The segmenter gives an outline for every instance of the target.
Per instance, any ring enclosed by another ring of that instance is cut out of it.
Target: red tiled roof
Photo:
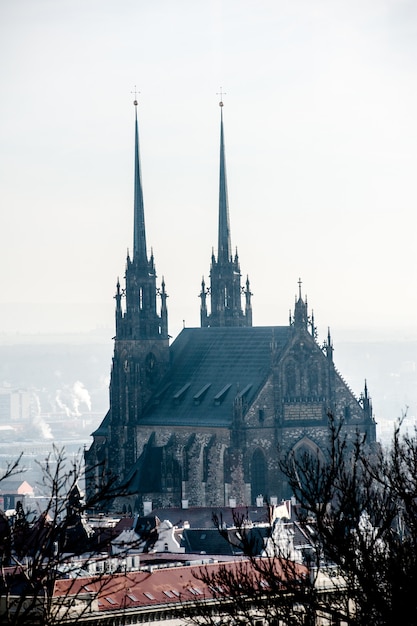
[[[201,599],[212,598],[214,594],[210,588],[195,577],[201,566],[193,565],[189,566],[181,566],[111,575],[103,577],[81,577],[73,579],[56,580],[54,591],[54,597],[77,596],[86,593],[98,594],[98,606],[100,611],[108,611],[120,609],[147,607],[191,601],[195,602]],[[212,572],[221,567],[231,568],[237,572],[243,563],[247,563],[247,567],[251,568],[251,562],[241,560],[224,563],[207,564],[203,566],[207,571]],[[306,575],[307,571],[303,565],[296,565],[295,569],[300,576]]]

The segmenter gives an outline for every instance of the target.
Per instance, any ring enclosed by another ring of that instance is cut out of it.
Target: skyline
[[[417,141],[417,8],[409,1],[331,2],[212,2],[197,6],[189,0],[177,2],[105,2],[4,0],[0,7],[3,97],[0,106],[0,164],[2,219],[0,333],[73,333],[105,328],[113,337],[116,278],[123,279],[126,251],[133,248],[134,91],[138,90],[138,118],[147,246],[154,254],[159,284],[163,276],[168,290],[168,330],[174,339],[183,326],[199,326],[199,295],[202,276],[208,283],[212,248],[217,256],[220,117],[219,100],[223,100],[226,159],[232,250],[238,249],[243,281],[250,275],[254,325],[287,325],[300,279],[322,341],[329,326],[335,343],[348,333],[352,338],[377,333],[404,339],[417,336],[416,241],[415,230]]]

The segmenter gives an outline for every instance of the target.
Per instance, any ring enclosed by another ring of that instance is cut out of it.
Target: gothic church
[[[330,331],[323,345],[319,345],[313,316],[309,315],[306,299],[302,297],[300,280],[293,313],[285,326],[252,327],[252,306],[249,279],[242,283],[238,254],[232,254],[229,219],[223,126],[223,105],[220,101],[220,171],[218,244],[217,257],[212,253],[209,286],[201,281],[200,328],[184,328],[170,346],[168,331],[167,296],[164,279],[158,287],[153,254],[147,253],[138,135],[137,104],[135,100],[134,234],[132,255],[128,254],[123,286],[117,281],[115,300],[115,321],[116,329],[109,394],[110,409],[94,434],[91,447],[85,452],[87,491],[91,495],[103,479],[101,469],[119,478],[120,484],[127,485],[127,495],[114,506],[143,514],[145,503],[152,502],[153,507],[186,506],[253,505],[260,496],[269,501],[292,497],[278,467],[278,454],[309,449],[324,455],[328,441],[328,413],[343,418],[347,431],[365,433],[369,442],[376,441],[375,423],[366,385],[359,399],[355,397],[335,367]]]

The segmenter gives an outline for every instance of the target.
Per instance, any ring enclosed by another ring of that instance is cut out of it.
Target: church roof
[[[273,346],[275,352],[279,352],[287,342],[290,330],[287,326],[273,326],[269,327],[228,327],[184,328],[170,348],[171,364],[170,370],[150,402],[140,423],[146,425],[218,427],[231,427],[234,401],[240,394],[244,404],[251,402],[262,387],[270,371]]]

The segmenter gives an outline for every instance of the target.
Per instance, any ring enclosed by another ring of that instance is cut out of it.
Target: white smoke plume
[[[91,398],[89,393],[82,382],[76,381],[73,386],[73,392],[76,399],[80,405],[85,405],[90,413],[91,411]]]
[[[72,386],[66,385],[63,389],[57,390],[55,400],[58,408],[65,412],[68,417],[78,417],[82,414],[80,410],[82,407],[86,407],[87,411],[91,412],[91,398],[89,392],[81,381],[76,381]]]
[[[44,439],[52,440],[54,438],[51,429],[49,425],[45,420],[44,418],[39,415],[38,415],[34,417],[33,422],[33,426],[40,431],[40,433]]]
[[[43,438],[49,440],[53,439],[53,435],[51,429],[49,425],[41,415],[41,404],[40,399],[38,395],[35,391],[32,391],[30,400],[31,406],[30,411],[32,419],[32,424],[34,428],[38,430]]]

